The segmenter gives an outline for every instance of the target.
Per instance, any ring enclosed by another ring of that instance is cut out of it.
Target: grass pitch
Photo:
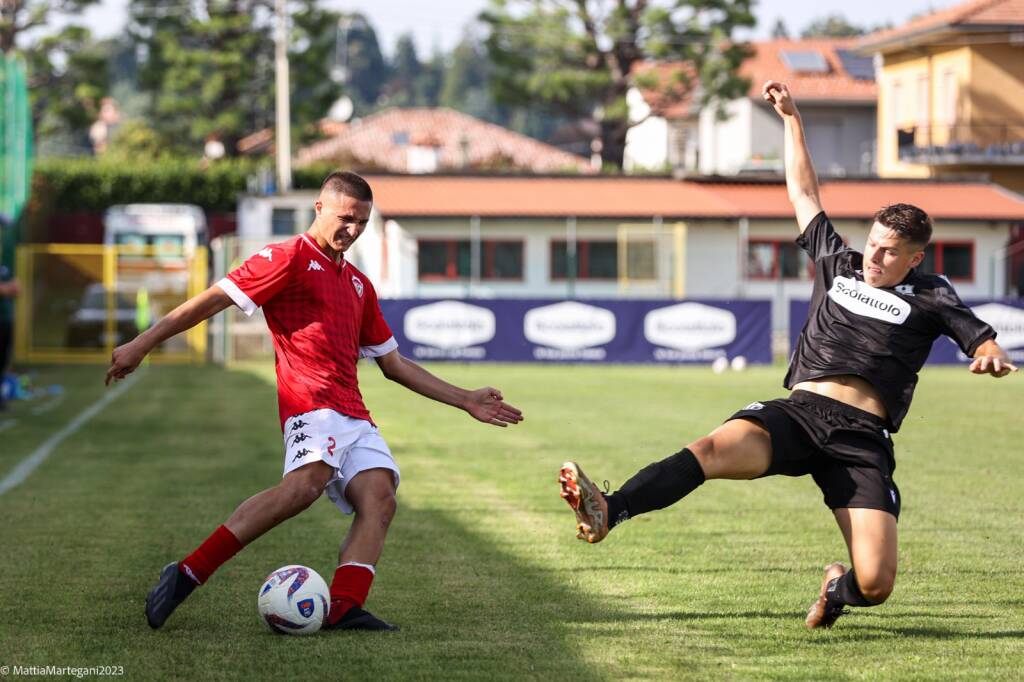
[[[489,427],[383,380],[373,365],[362,368],[363,394],[403,470],[398,511],[367,607],[404,628],[394,635],[334,632],[299,639],[272,635],[256,620],[256,592],[267,572],[287,563],[306,563],[330,581],[337,545],[349,523],[325,500],[247,547],[155,633],[145,623],[142,604],[162,565],[189,552],[246,497],[278,481],[282,459],[272,368],[148,367],[134,386],[61,444],[23,484],[0,496],[0,667],[122,666],[128,679],[803,679],[1019,679],[1024,663],[1024,585],[1019,562],[1024,543],[1023,376],[996,381],[952,368],[926,370],[909,418],[897,438],[897,481],[904,497],[898,587],[887,605],[853,611],[831,631],[809,632],[802,627],[804,611],[817,593],[823,564],[846,557],[841,537],[812,480],[777,477],[754,482],[710,482],[680,504],[630,521],[597,547],[576,541],[572,514],[557,495],[557,470],[564,458],[577,458],[591,475],[618,485],[641,466],[671,454],[753,400],[783,395],[780,367],[715,376],[707,368],[435,365],[431,369],[457,384],[498,386],[528,419],[508,430]],[[103,394],[103,368],[39,368],[36,383],[63,383],[66,394],[46,411],[40,402],[17,404],[0,418],[0,478]]]

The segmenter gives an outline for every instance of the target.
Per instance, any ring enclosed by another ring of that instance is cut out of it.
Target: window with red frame
[[[472,260],[470,240],[418,240],[418,267],[420,280],[444,280],[467,279],[471,277]],[[481,279],[496,280],[523,280],[523,241],[485,240],[481,242]]]
[[[807,254],[791,240],[749,240],[747,251],[747,278],[752,279],[808,279],[812,277],[812,264]]]
[[[951,280],[968,281],[974,281],[974,243],[970,241],[955,242],[949,241],[931,242],[925,249],[925,257],[920,267],[921,272],[943,274]]]
[[[618,275],[618,244],[614,241],[595,241],[581,240],[576,242],[576,265],[575,278],[580,279],[616,279]],[[568,245],[565,240],[552,240],[551,245],[551,280],[567,280],[570,272]]]

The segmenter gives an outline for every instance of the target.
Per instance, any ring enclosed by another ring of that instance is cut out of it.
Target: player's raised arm
[[[114,349],[112,354],[111,365],[106,374],[105,384],[122,379],[135,370],[147,354],[162,342],[196,325],[232,305],[233,301],[219,286],[214,285],[180,305],[158,321],[155,325],[138,335],[133,340]]]
[[[784,122],[785,138],[784,151],[786,181],[789,198],[794,208],[799,228],[802,233],[809,223],[822,209],[820,200],[818,183],[812,160],[808,150],[799,112],[785,84],[774,81],[767,81],[762,88],[762,95],[767,102],[771,103]]]
[[[1012,372],[1017,372],[1018,368],[1010,362],[1006,353],[994,340],[989,339],[978,346],[974,354],[974,358],[968,369],[974,374],[990,374],[994,377],[1001,378]]]
[[[487,387],[474,390],[468,390],[450,384],[435,376],[419,365],[401,355],[396,349],[386,354],[375,358],[379,366],[386,377],[424,396],[464,410],[479,421],[502,427],[520,422],[524,419],[520,410],[504,402],[501,392],[495,388]]]

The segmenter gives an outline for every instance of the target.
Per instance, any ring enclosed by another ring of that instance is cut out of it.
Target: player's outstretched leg
[[[840,616],[845,613],[844,604],[835,601],[834,596],[839,581],[847,572],[846,567],[841,563],[836,562],[825,567],[825,572],[818,599],[813,603],[808,611],[805,621],[806,628],[830,628]]]
[[[608,516],[608,506],[604,496],[594,483],[587,477],[575,462],[570,461],[563,464],[560,474],[561,495],[575,512],[577,523],[577,538],[593,543],[600,542],[609,533]]]
[[[575,512],[577,520],[577,537],[591,543],[600,542],[612,528],[634,516],[670,506],[692,492],[705,481],[704,469],[690,448],[685,449],[659,462],[652,463],[632,476],[620,489],[606,496],[583,473],[575,462],[566,462],[560,471],[561,495]]]
[[[180,571],[178,562],[173,562],[164,567],[157,584],[148,594],[146,600],[146,615],[149,626],[154,629],[160,628],[175,609],[190,595],[198,584]]]

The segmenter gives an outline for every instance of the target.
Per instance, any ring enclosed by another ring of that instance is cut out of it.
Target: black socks
[[[872,606],[876,605],[864,597],[857,583],[854,570],[850,570],[842,576],[831,581],[826,589],[828,605]]]
[[[704,473],[697,459],[689,449],[685,449],[659,462],[653,463],[639,471],[614,493],[607,497],[609,529],[633,516],[670,506],[693,491],[705,481]]]

